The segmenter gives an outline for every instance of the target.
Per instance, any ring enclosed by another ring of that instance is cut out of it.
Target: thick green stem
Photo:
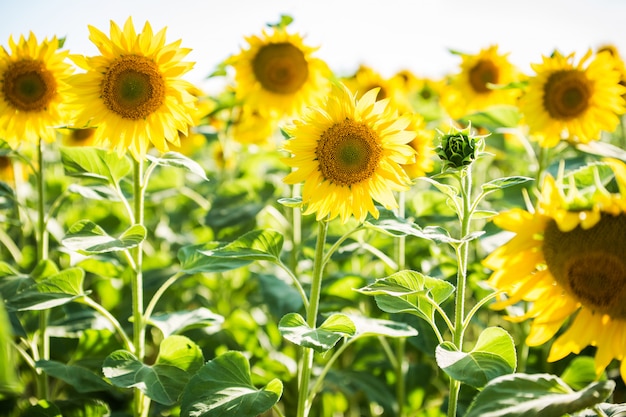
[[[457,265],[457,287],[455,303],[455,316],[453,342],[458,350],[462,352],[463,344],[463,338],[465,327],[465,296],[469,247],[468,242],[464,239],[470,234],[470,224],[472,213],[471,197],[472,187],[471,168],[469,166],[461,172],[461,181],[462,211],[459,216],[461,229],[460,234],[462,241],[456,247]],[[456,417],[458,399],[461,383],[451,378],[450,383],[450,389],[448,409],[448,417]]]
[[[312,281],[308,307],[306,313],[306,320],[309,327],[316,328],[316,323],[320,299],[324,262],[324,250],[328,226],[327,220],[323,220],[318,223],[318,232],[314,262]],[[300,371],[297,417],[306,417],[308,415],[313,398],[309,398],[308,393],[310,380],[312,372],[314,352],[312,348],[303,347],[302,352]]]
[[[132,272],[131,283],[133,314],[133,336],[134,354],[141,363],[145,355],[145,333],[143,285],[142,264],[143,252],[141,243],[131,251],[134,262],[134,267]],[[133,160],[134,164],[133,179],[133,202],[134,220],[135,224],[143,225],[144,221],[144,197],[145,187],[143,183],[143,161],[139,161]],[[134,413],[135,417],[144,417],[148,415],[149,405],[149,398],[144,395],[139,389],[135,389]]]
[[[404,417],[404,406],[406,394],[405,381],[405,374],[408,366],[405,358],[406,342],[406,338],[398,338],[396,346],[396,359],[397,359],[395,368],[396,378],[396,401],[398,408],[397,417]],[[396,262],[398,270],[402,270],[405,268],[406,236],[399,236],[396,241]],[[405,192],[400,192],[398,198],[398,217],[403,220],[405,216],[406,195]]]
[[[43,146],[43,142],[40,138],[37,145],[37,157],[38,175],[36,175],[37,185],[37,259],[39,263],[48,259],[48,235],[46,226],[45,193],[45,167]],[[39,347],[39,359],[44,360],[50,359],[50,341],[47,329],[49,318],[49,310],[41,310],[39,317],[39,336],[40,340]],[[43,372],[38,375],[38,395],[40,399],[48,399],[49,395],[49,385],[47,375]]]

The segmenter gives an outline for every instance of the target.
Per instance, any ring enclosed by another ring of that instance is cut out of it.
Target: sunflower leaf
[[[185,388],[181,400],[181,417],[214,417],[229,415],[244,417],[254,417],[262,414],[275,405],[281,397],[283,389],[282,383],[277,379],[271,380],[265,387],[258,389],[253,385],[250,372],[250,366],[247,359],[241,352],[229,351],[206,363],[191,379]]]
[[[468,353],[460,352],[451,342],[445,342],[436,347],[436,360],[439,367],[452,378],[477,388],[481,388],[489,381],[497,377],[514,372],[516,367],[516,353],[513,339],[504,329],[497,327],[488,327],[479,336],[475,347]]]
[[[61,242],[68,248],[85,255],[102,253],[126,250],[137,246],[146,238],[146,230],[144,226],[140,225],[134,225],[125,231],[119,238],[115,238],[109,235],[99,226],[89,220],[81,220],[70,227],[69,231]]]
[[[101,149],[89,147],[69,147],[61,146],[60,150],[62,162],[67,175],[72,176],[103,180],[113,185],[118,184],[131,170],[131,164],[127,157],[119,157],[116,153]]]
[[[11,310],[44,310],[65,304],[70,302],[85,295],[83,288],[84,271],[79,268],[69,268],[43,279],[19,291],[7,301],[7,308]]]
[[[434,322],[434,309],[433,304],[441,305],[454,291],[454,286],[446,281],[426,276],[416,271],[405,270],[377,280],[373,283],[357,290],[359,293],[374,296],[379,309],[389,313],[411,313],[432,323]]]
[[[167,152],[159,157],[155,157],[147,154],[147,158],[153,163],[163,166],[167,166],[181,168],[198,176],[204,180],[208,181],[205,171],[200,164],[178,152]]]
[[[308,325],[302,316],[296,313],[289,313],[282,318],[279,323],[279,329],[281,333],[286,339],[299,346],[311,348],[320,353],[330,350],[338,341],[347,336],[353,336],[356,331],[355,325],[349,317],[343,314],[334,314],[328,317],[320,327],[312,328]]]
[[[512,177],[498,178],[490,181],[482,185],[483,192],[489,192],[510,187],[526,183],[535,180],[532,178],[520,176],[510,176]]]
[[[602,381],[593,383],[581,390],[576,392],[556,376],[548,374],[523,374],[519,373],[501,376],[489,382],[474,399],[467,410],[466,417],[533,417],[537,416],[548,417],[557,417],[583,410],[601,403],[613,392],[616,384],[612,381]]]

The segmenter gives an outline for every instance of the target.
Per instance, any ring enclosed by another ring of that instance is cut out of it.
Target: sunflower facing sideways
[[[41,139],[47,142],[54,142],[56,135],[54,128],[67,122],[65,113],[62,107],[67,98],[66,80],[73,73],[73,67],[65,61],[69,51],[59,51],[60,41],[55,37],[50,40],[44,39],[40,44],[31,32],[28,38],[21,36],[17,43],[10,36],[9,41],[9,50],[0,47],[0,138],[8,143],[12,148],[16,148],[23,141],[36,143]]]
[[[345,85],[338,83],[322,106],[309,108],[301,119],[283,129],[292,137],[284,143],[284,149],[292,154],[284,163],[296,169],[284,178],[286,184],[304,183],[302,190],[302,201],[305,208],[304,214],[316,213],[316,220],[339,218],[344,224],[353,216],[359,223],[364,220],[368,212],[377,218],[379,213],[374,204],[374,199],[388,209],[398,208],[393,192],[408,190],[409,178],[401,166],[414,162],[415,152],[408,144],[415,136],[415,132],[407,130],[411,120],[407,117],[398,117],[396,111],[388,105],[388,100],[375,101],[379,89],[369,90],[358,101]]]
[[[181,61],[191,50],[180,47],[180,40],[165,45],[165,28],[154,35],[150,23],[146,23],[141,33],[137,34],[131,18],[127,18],[122,31],[117,24],[111,21],[110,28],[111,38],[89,25],[90,39],[98,48],[102,55],[92,57],[72,56],[73,61],[86,72],[73,75],[70,79],[72,90],[71,107],[76,113],[73,123],[76,128],[97,127],[94,138],[96,145],[114,149],[121,156],[128,151],[138,161],[143,160],[151,144],[160,152],[168,152],[168,143],[179,146],[179,132],[186,135],[193,122],[191,115],[195,99],[190,93],[191,85],[180,77],[192,68],[192,63]]]
[[[531,77],[519,104],[521,110],[529,127],[529,132],[542,147],[547,148],[554,147],[563,139],[576,143],[586,143],[600,139],[601,131],[613,132],[619,123],[619,115],[626,111],[626,106],[622,95],[626,94],[626,88],[620,84],[621,74],[615,67],[615,62],[608,51],[601,52],[593,56],[590,49],[576,65],[573,53],[565,57],[557,50],[549,57],[543,56],[543,63],[531,65],[536,75]]]
[[[526,341],[529,346],[538,346],[550,340],[561,330],[551,347],[548,361],[556,361],[572,353],[579,354],[586,346],[596,346],[595,369],[599,376],[614,358],[621,362],[621,376],[626,380],[626,259],[626,246],[622,243],[626,232],[626,163],[609,158],[604,163],[613,171],[618,192],[610,192],[599,182],[581,191],[571,184],[568,188],[550,176],[546,177],[539,202],[534,210],[515,209],[502,213],[495,218],[496,225],[515,234],[511,240],[490,254],[484,261],[484,265],[494,271],[488,282],[493,287],[506,293],[508,298],[502,298],[492,305],[494,309],[502,309],[522,301],[530,302],[530,308],[523,316],[511,317],[514,322],[532,319],[531,329]]]
[[[497,86],[505,86],[520,81],[523,76],[508,59],[508,55],[498,52],[498,44],[483,49],[477,54],[461,54],[462,61],[460,65],[460,72],[452,76],[448,86],[443,89],[441,99],[442,105],[453,119],[459,118],[472,112],[484,110],[488,107],[494,105],[515,105],[521,91],[517,88],[501,88]]]
[[[328,92],[330,86],[329,79],[331,72],[326,63],[312,54],[318,49],[306,46],[302,35],[289,33],[284,26],[272,27],[271,32],[264,30],[261,36],[250,36],[245,38],[248,43],[248,48],[229,58],[226,63],[234,68],[236,97],[253,112],[277,118],[294,116],[308,106],[317,104]]]

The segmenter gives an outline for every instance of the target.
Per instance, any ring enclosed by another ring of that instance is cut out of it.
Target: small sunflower
[[[344,77],[341,81],[355,94],[357,99],[361,98],[365,93],[377,87],[379,92],[376,100],[389,99],[390,104],[401,112],[408,112],[412,110],[407,92],[405,80],[401,78],[395,77],[388,79],[384,77],[372,67],[365,65],[360,65],[352,76],[348,77]]]
[[[273,146],[272,137],[278,132],[278,120],[268,116],[262,116],[259,112],[245,106],[238,109],[235,119],[230,127],[232,138],[237,142],[244,145],[248,145]]]
[[[59,130],[60,136],[60,140],[63,145],[77,147],[90,146],[94,146],[94,141],[96,129],[94,128],[63,128]]]
[[[589,63],[592,54],[590,49],[578,64],[574,64],[574,53],[564,57],[558,50],[550,57],[543,56],[543,63],[531,65],[536,74],[530,78],[526,91],[520,100],[520,108],[530,129],[530,134],[534,136],[541,146],[547,148],[556,146],[562,138],[572,142],[585,143],[599,139],[601,131],[613,132],[619,122],[619,115],[626,111],[626,106],[622,96],[626,90],[620,83],[621,75],[615,67],[614,61],[608,52],[597,53]]]
[[[318,102],[326,95],[329,89],[330,69],[324,61],[313,56],[317,48],[306,46],[303,37],[297,33],[290,33],[283,27],[273,27],[271,34],[264,30],[261,36],[254,35],[245,38],[249,48],[241,50],[239,54],[231,57],[225,62],[235,69],[236,97],[259,114],[275,117],[292,117],[305,108]]]
[[[614,172],[619,192],[611,193],[599,183],[591,187],[593,194],[587,195],[572,185],[566,193],[563,185],[550,176],[546,177],[537,209],[531,210],[514,209],[500,214],[494,219],[497,226],[516,234],[509,242],[492,252],[484,261],[484,265],[494,271],[489,280],[490,285],[508,294],[508,298],[499,300],[492,307],[502,309],[523,300],[532,303],[525,315],[510,319],[517,321],[533,319],[526,343],[531,346],[540,345],[550,340],[563,328],[563,332],[555,339],[547,361],[557,361],[571,353],[578,354],[588,345],[596,346],[595,363],[596,372],[599,376],[614,358],[621,361],[621,375],[626,380],[626,281],[626,247],[623,242],[626,231],[626,165],[621,161],[610,159],[605,162]]]
[[[187,134],[189,126],[193,124],[192,115],[195,98],[191,93],[191,85],[180,77],[192,68],[192,64],[181,60],[191,51],[180,47],[181,40],[165,45],[165,28],[155,34],[147,21],[141,33],[137,34],[131,18],[127,19],[122,31],[112,20],[110,26],[110,38],[94,27],[89,26],[90,39],[98,48],[102,55],[93,57],[73,56],[74,63],[87,72],[73,75],[70,80],[73,95],[71,105],[76,114],[74,124],[77,128],[96,127],[95,144],[114,149],[120,156],[128,151],[137,160],[143,159],[152,143],[159,152],[169,151],[168,142],[179,146],[179,132]]]
[[[55,36],[51,40],[45,39],[39,44],[35,36],[32,31],[27,39],[22,35],[17,43],[9,37],[9,50],[0,47],[0,138],[6,141],[14,149],[23,141],[37,143],[40,139],[52,143],[56,138],[54,128],[65,123],[67,118],[62,106],[67,99],[67,78],[73,73],[73,67],[65,61],[69,51],[59,51],[60,42]]]
[[[442,94],[442,105],[452,118],[459,118],[471,112],[483,110],[492,105],[514,105],[520,94],[519,88],[494,88],[494,86],[504,86],[521,80],[521,74],[508,58],[508,54],[499,53],[497,44],[481,50],[478,54],[462,54],[462,61],[460,65],[460,72],[452,77],[449,84]]]
[[[311,108],[303,117],[284,129],[293,138],[285,142],[284,149],[293,155],[284,162],[297,169],[283,178],[286,184],[304,183],[302,191],[302,200],[305,207],[305,214],[315,213],[318,220],[340,216],[343,224],[353,215],[357,221],[363,222],[368,212],[378,218],[378,210],[374,204],[374,199],[388,209],[398,208],[393,192],[408,190],[409,179],[401,165],[414,162],[415,152],[408,144],[415,136],[415,132],[407,130],[411,120],[407,117],[398,117],[388,104],[388,100],[375,101],[379,89],[368,90],[359,101],[344,84],[337,84],[322,107]]]

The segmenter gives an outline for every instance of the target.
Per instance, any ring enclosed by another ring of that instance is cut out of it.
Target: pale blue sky
[[[542,54],[548,54],[556,47],[564,53],[577,52],[578,57],[588,48],[595,48],[604,43],[613,43],[626,56],[626,1],[619,0],[305,0],[8,0],[0,0],[0,45],[7,45],[9,34],[18,37],[32,30],[40,39],[46,36],[67,37],[66,47],[73,53],[92,55],[98,52],[88,39],[87,25],[93,25],[108,34],[110,19],[122,25],[129,15],[140,29],[147,19],[156,31],[167,25],[167,42],[183,39],[182,46],[193,49],[187,58],[197,64],[186,78],[200,85],[219,62],[245,45],[244,36],[259,33],[266,23],[277,22],[282,14],[290,14],[295,20],[291,27],[306,36],[306,44],[320,46],[317,56],[327,61],[333,70],[341,74],[350,73],[361,63],[370,65],[385,75],[407,68],[422,76],[438,77],[448,72],[457,70],[460,58],[449,53],[448,48],[472,53],[497,42],[502,52],[509,52],[511,60],[527,73],[531,62],[540,62]]]

